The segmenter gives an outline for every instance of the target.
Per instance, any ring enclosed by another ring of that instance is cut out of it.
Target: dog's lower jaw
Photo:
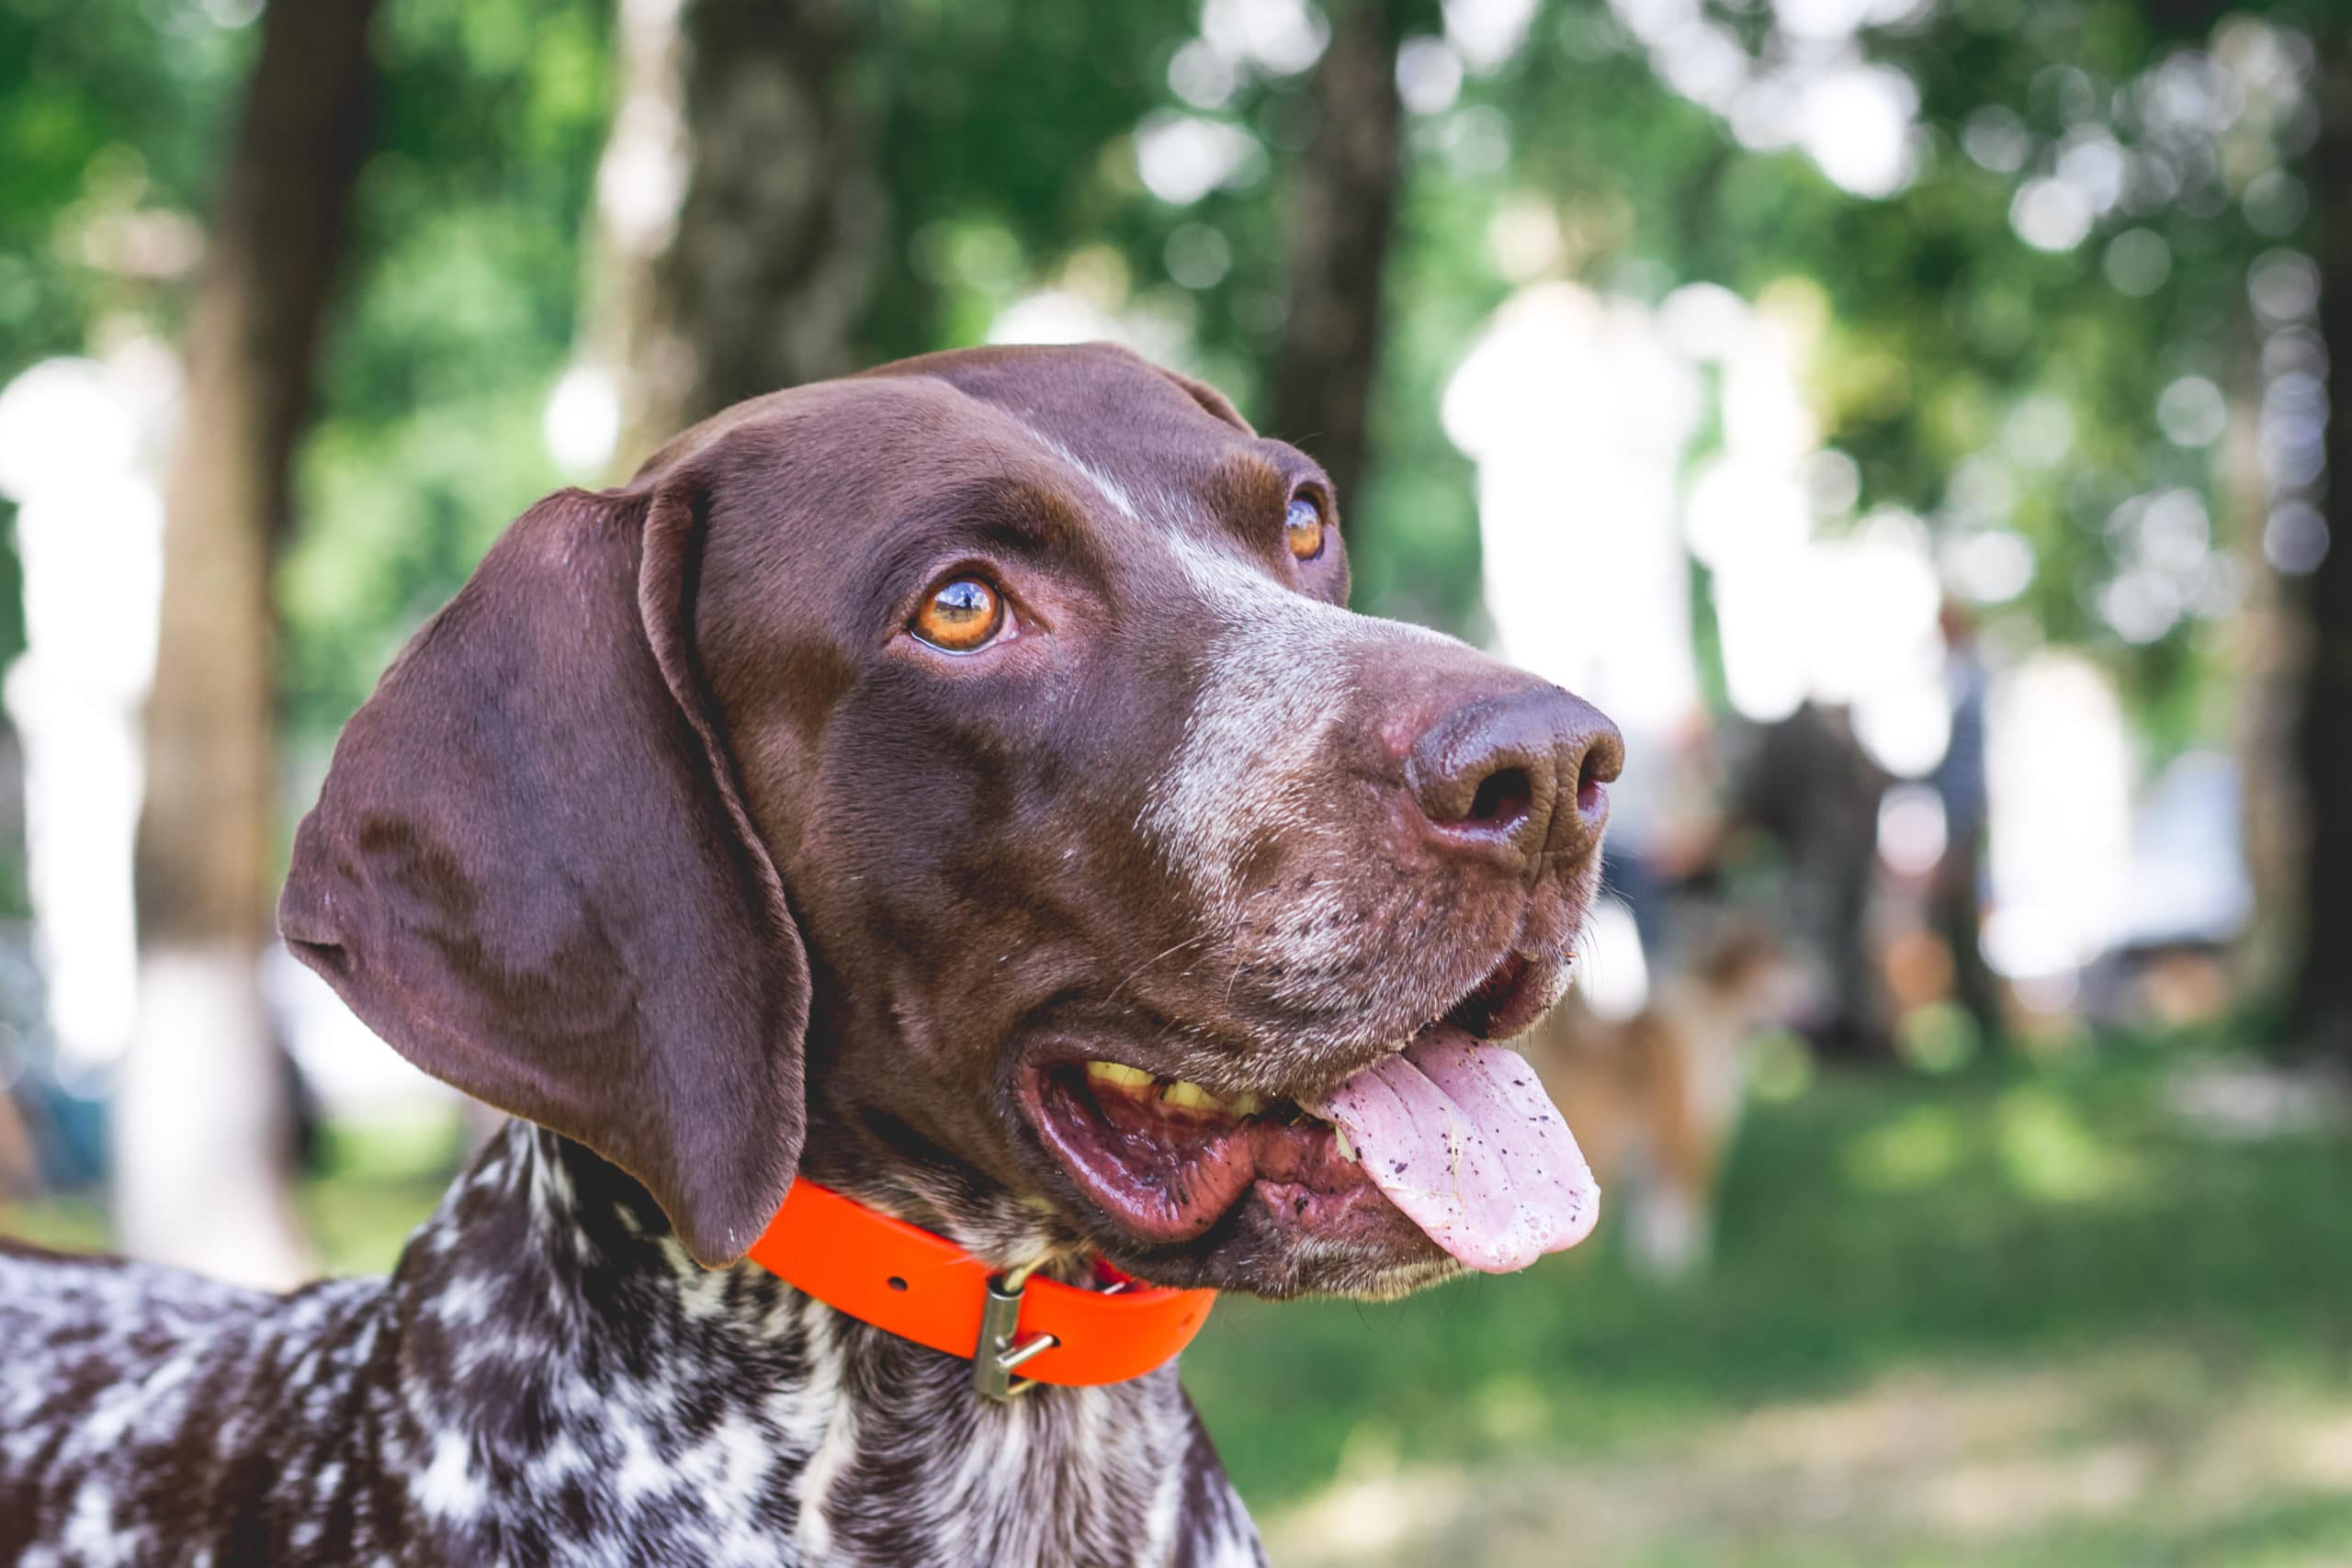
[[[121,1299],[152,1314],[101,1348],[119,1364],[96,1412],[87,1397],[90,1302],[43,1311],[44,1272],[108,1266],[0,1258],[0,1560],[75,1562],[68,1535],[101,1533],[129,1559],[298,1563],[575,1561],[874,1565],[922,1562],[1240,1564],[1262,1562],[1249,1522],[1170,1369],[1110,1389],[1038,1389],[1010,1407],[977,1399],[967,1363],[899,1340],[812,1302],[753,1264],[705,1271],[689,1259],[641,1188],[582,1148],[517,1123],[495,1137],[412,1242],[390,1280],[334,1282],[282,1300],[134,1269]]]

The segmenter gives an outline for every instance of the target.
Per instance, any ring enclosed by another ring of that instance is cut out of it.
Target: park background
[[[1615,1223],[1581,1252],[1391,1306],[1227,1304],[1185,1373],[1281,1563],[2342,1563],[2352,1540],[2352,578],[2326,367],[2352,351],[2352,19],[2337,6],[2114,0],[0,0],[0,1227],[272,1280],[387,1265],[479,1131],[273,949],[266,912],[337,727],[508,520],[552,487],[611,480],[689,420],[741,397],[938,346],[1110,337],[1208,378],[1335,474],[1361,607],[1478,639],[1593,697],[1628,730],[1613,904],[1586,968],[1594,1007],[1629,1014],[1690,958],[1646,908],[1699,906],[1774,928],[1808,990],[1743,1054],[1747,1099],[1706,1259],[1645,1269]]]

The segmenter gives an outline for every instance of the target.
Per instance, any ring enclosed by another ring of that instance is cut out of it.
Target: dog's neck
[[[1068,1283],[1091,1280],[1095,1250],[1081,1234],[1046,1205],[1029,1201],[932,1145],[910,1129],[843,1116],[812,1126],[800,1165],[801,1173],[880,1213],[944,1237],[994,1273],[1033,1269]]]
[[[413,1495],[461,1544],[561,1531],[571,1517],[624,1516],[648,1550],[638,1561],[715,1560],[758,1542],[749,1560],[784,1562],[1254,1562],[1251,1535],[1170,1369],[1108,1389],[1039,1389],[1012,1405],[989,1404],[972,1392],[968,1364],[892,1337],[808,1299],[754,1264],[708,1271],[693,1263],[644,1190],[593,1153],[519,1123],[492,1138],[405,1254],[393,1280],[405,1361],[419,1371],[408,1404],[423,1454]]]

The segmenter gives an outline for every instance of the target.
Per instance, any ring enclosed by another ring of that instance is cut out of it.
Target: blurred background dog
[[[1634,1266],[1657,1276],[1680,1276],[1704,1265],[1710,1254],[1716,1186],[1739,1122],[1746,1091],[1744,1046],[1759,1032],[1796,1019],[1810,990],[1799,963],[1765,923],[1752,916],[1717,916],[1671,951],[1640,1006],[1627,1016],[1609,1017],[1577,992],[1521,1044],[1575,1129],[1605,1194],[1605,1206]]]

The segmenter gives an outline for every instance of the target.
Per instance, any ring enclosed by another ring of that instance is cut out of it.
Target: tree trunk
[[[2319,567],[2298,585],[2301,610],[2311,638],[2301,682],[2296,742],[2308,833],[2303,873],[2302,940],[2290,1020],[2290,1032],[2300,1046],[2352,1065],[2352,417],[2340,389],[2352,365],[2352,24],[2331,20],[2316,32],[2322,132],[2312,162],[2322,287],[2320,330],[2340,392],[2324,437],[2329,486],[2324,503],[2332,543]]]
[[[1409,9],[1404,0],[1354,0],[1333,9],[1333,34],[1312,86],[1314,135],[1302,155],[1289,190],[1289,307],[1272,372],[1269,433],[1308,450],[1331,477],[1343,510],[1358,503],[1368,462],[1369,412],[1384,323],[1382,281],[1402,169],[1403,111],[1396,86],[1396,63]]]
[[[373,69],[366,39],[375,0],[271,0],[227,165],[184,342],[185,400],[165,479],[164,566],[156,672],[146,719],[146,790],[135,864],[141,954],[140,1020],[115,1107],[116,1202],[125,1249],[255,1280],[290,1280],[305,1265],[289,1200],[286,1080],[257,975],[268,927],[276,836],[272,566],[290,516],[290,454],[311,404],[320,325],[345,244],[348,210],[366,141]]]
[[[855,20],[846,0],[690,0],[683,14],[662,0],[623,0],[621,38],[623,101],[600,175],[598,254],[588,329],[591,354],[622,382],[621,467],[632,468],[674,433],[736,400],[858,368],[857,334],[885,232],[883,187],[870,170],[854,84]]]
[[[2262,539],[2271,502],[2259,449],[2263,382],[2258,346],[2250,340],[2231,358],[2230,412],[2218,458],[2216,491],[2222,533],[2250,587],[2229,626],[2227,677],[2236,687],[2230,737],[2242,782],[2238,820],[2252,897],[2251,917],[2236,945],[2233,981],[2238,995],[2273,1002],[2289,993],[2300,972],[2306,823],[2297,757],[2303,668],[2309,639],[2297,589],[2268,566]]]

